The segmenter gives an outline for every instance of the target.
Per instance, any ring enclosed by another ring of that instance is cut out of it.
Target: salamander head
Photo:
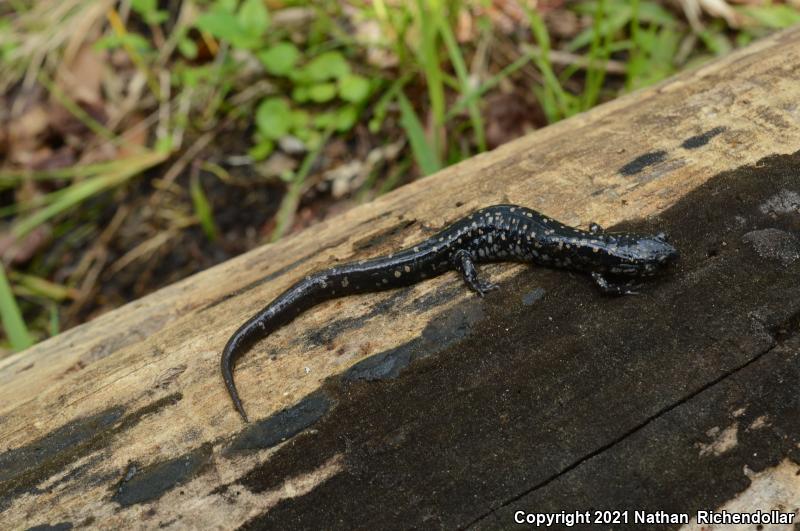
[[[629,276],[650,276],[658,274],[679,257],[677,249],[669,243],[666,234],[660,233],[655,236],[629,233],[606,233],[601,235],[599,239],[602,243],[599,250],[602,266],[607,273]]]

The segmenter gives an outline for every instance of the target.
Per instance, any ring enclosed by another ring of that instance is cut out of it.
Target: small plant
[[[256,131],[254,136],[255,144],[250,153],[255,160],[266,158],[274,148],[274,142],[289,134],[301,139],[311,150],[317,146],[324,132],[329,129],[341,133],[349,131],[355,124],[361,111],[378,84],[354,73],[342,53],[335,51],[324,52],[299,66],[302,54],[293,43],[282,41],[260,52],[258,56],[268,73],[287,88],[290,98],[278,96],[268,97],[261,101],[257,108],[255,117]]]

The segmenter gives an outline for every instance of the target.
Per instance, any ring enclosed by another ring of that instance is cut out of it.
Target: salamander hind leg
[[[607,280],[601,273],[594,272],[590,275],[598,287],[604,294],[621,296],[624,295],[634,295],[640,293],[634,290],[637,286],[626,283],[613,283]]]
[[[479,278],[478,272],[475,265],[472,255],[467,251],[463,250],[459,250],[452,258],[454,267],[461,273],[467,285],[482,297],[490,291],[499,289],[499,285],[493,283],[489,281]]]

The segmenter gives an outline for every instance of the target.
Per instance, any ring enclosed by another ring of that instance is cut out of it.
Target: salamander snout
[[[610,235],[608,243],[607,265],[610,273],[637,276],[652,276],[660,273],[671,263],[679,258],[679,252],[672,244],[668,243],[666,234],[662,233],[651,235],[625,233],[619,234]]]
[[[669,243],[669,239],[666,233],[661,232],[648,241],[643,241],[642,246],[645,251],[645,260],[660,268],[678,259],[680,255],[679,251],[671,244]]]

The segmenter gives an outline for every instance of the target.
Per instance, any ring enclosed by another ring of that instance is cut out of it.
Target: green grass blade
[[[217,241],[218,233],[213,216],[213,210],[205,194],[196,174],[193,174],[190,183],[190,193],[195,213],[199,220],[203,230],[210,241]]]
[[[0,314],[4,330],[14,351],[19,351],[28,347],[33,344],[33,340],[30,335],[24,321],[7,279],[4,265],[0,262]]]
[[[61,302],[70,298],[75,298],[79,295],[77,289],[62,285],[34,275],[17,272],[11,270],[8,276],[14,284],[13,290],[19,295],[25,295],[37,297],[43,297],[52,301]]]
[[[400,106],[401,114],[401,125],[404,129],[411,145],[413,154],[416,161],[424,175],[429,175],[439,170],[443,166],[436,151],[432,148],[425,135],[423,127],[418,118],[411,104],[403,92],[398,93],[398,102]]]
[[[643,55],[641,47],[639,13],[639,0],[631,0],[631,7],[630,34],[630,39],[633,45],[630,50],[629,57],[626,67],[626,79],[625,84],[628,91],[632,90],[635,86],[636,80],[642,75],[642,71],[646,68],[646,61],[643,60]]]
[[[108,172],[124,164],[128,164],[128,159],[118,159],[113,161],[90,164],[72,166],[70,167],[36,171],[28,170],[8,170],[0,171],[0,187],[12,187],[27,179],[44,181],[48,180],[73,179],[88,177]],[[139,156],[134,156],[129,159],[135,163]]]
[[[444,85],[437,44],[438,30],[436,23],[436,15],[432,13],[441,9],[440,2],[432,0],[417,0],[415,13],[418,18],[421,42],[417,53],[425,74],[434,122],[434,126],[437,130],[444,124],[445,110],[445,96]],[[434,137],[434,148],[438,153],[437,139]]]
[[[313,150],[306,154],[301,166],[291,180],[288,191],[283,198],[276,215],[276,225],[269,239],[272,243],[281,238],[288,230],[294,218],[299,202],[305,180],[310,172],[332,133],[333,129],[329,127],[324,133],[322,138],[318,144]]]
[[[632,15],[632,9],[630,5],[623,5],[615,8],[609,16],[600,17],[600,22],[598,26],[597,19],[592,26],[580,32],[566,47],[568,51],[573,52],[590,44],[597,34],[611,37],[629,23]],[[596,18],[598,12],[602,10],[598,1],[597,7],[594,13]]]
[[[472,89],[467,93],[462,95],[458,101],[452,106],[446,115],[446,120],[450,120],[462,112],[473,102],[498,85],[501,81],[529,63],[533,58],[529,55],[524,55],[505,67],[497,74],[484,81],[480,86]]]
[[[529,9],[527,12],[532,34],[539,48],[539,53],[533,53],[529,54],[544,78],[544,87],[533,90],[540,102],[549,122],[554,122],[573,114],[573,96],[564,90],[554,71],[549,57],[551,48],[549,35],[545,23],[535,10]]]
[[[592,37],[589,54],[589,68],[587,69],[585,85],[581,100],[581,111],[588,110],[596,104],[605,79],[605,63],[609,55],[608,49],[612,38],[612,32],[602,32],[601,29],[607,21],[605,0],[599,0],[596,9],[592,26]],[[629,7],[630,11],[629,17],[632,17],[633,9]]]
[[[469,74],[464,60],[454,35],[447,21],[443,17],[439,17],[438,24],[440,33],[445,43],[452,64],[458,79],[459,91],[463,94],[470,92],[470,85]],[[483,121],[476,101],[474,100],[467,105],[468,112],[473,130],[475,134],[476,142],[480,151],[486,151],[486,146],[485,133]]]
[[[54,303],[49,304],[49,309],[48,332],[50,337],[57,335],[60,331],[60,318],[58,308],[58,304]]]
[[[76,206],[93,195],[118,185],[147,169],[165,160],[169,154],[157,152],[149,152],[140,156],[130,158],[123,164],[119,164],[116,170],[104,175],[93,177],[72,185],[64,190],[54,201],[43,208],[17,221],[12,228],[11,232],[14,237],[19,238],[25,235],[49,219],[67,210]]]

